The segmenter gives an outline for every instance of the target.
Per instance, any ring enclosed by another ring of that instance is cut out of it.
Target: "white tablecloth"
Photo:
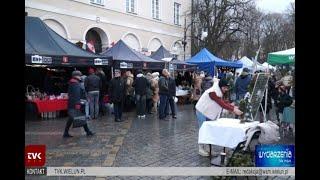
[[[252,122],[248,122],[241,124],[239,119],[221,118],[214,121],[205,121],[202,125],[199,131],[199,135],[198,142],[200,144],[210,144],[225,147],[231,148],[235,148],[239,143],[245,141],[245,133],[247,129],[260,123],[257,121]]]
[[[177,90],[176,92],[176,96],[185,96],[189,94],[189,91],[187,90]]]

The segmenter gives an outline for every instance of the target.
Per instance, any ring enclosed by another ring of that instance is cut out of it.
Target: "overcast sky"
[[[290,2],[294,2],[296,0],[256,0],[257,7],[261,9],[263,11],[267,13],[268,12],[275,13],[281,13],[285,12],[288,7],[290,3]]]

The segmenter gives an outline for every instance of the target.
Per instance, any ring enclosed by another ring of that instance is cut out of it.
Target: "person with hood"
[[[161,76],[158,82],[159,90],[160,99],[159,110],[159,119],[162,120],[166,120],[166,114],[165,109],[166,111],[166,105],[168,98],[169,94],[169,90],[168,83],[169,73],[167,69],[163,69],[162,71],[162,75],[164,76]]]
[[[99,112],[99,97],[101,86],[102,86],[100,78],[95,74],[95,70],[93,68],[89,68],[89,76],[86,78],[84,83],[86,91],[88,95],[88,98],[90,110],[90,115],[92,119],[94,119],[98,118]]]
[[[202,84],[201,85],[202,92],[203,92],[212,87],[213,85],[213,80],[212,76],[211,76],[207,74],[206,74],[204,79],[203,80]]]
[[[226,93],[228,90],[230,85],[226,79],[221,79],[218,83],[214,83],[214,85],[203,93],[196,105],[196,114],[198,122],[199,128],[199,130],[204,121],[211,120],[215,120],[219,118],[223,109],[225,109],[237,115],[241,115],[242,113],[238,108],[238,107],[231,104],[223,99],[223,97]],[[209,156],[209,154],[205,149],[203,144],[199,144],[199,154],[202,156]]]
[[[251,76],[249,76],[249,70],[248,68],[244,68],[240,76],[236,79],[235,88],[236,96],[236,100],[240,100],[244,98],[245,95],[248,91],[248,87],[251,81]]]
[[[147,89],[148,85],[148,81],[144,76],[140,70],[137,71],[137,76],[133,84],[133,86],[135,89],[136,100],[137,110],[137,114],[138,118],[145,118],[146,102]]]
[[[153,91],[153,95],[152,99],[153,103],[153,110],[151,111],[156,112],[157,112],[158,107],[159,95],[159,85],[158,87],[159,74],[158,72],[154,72],[153,74],[152,72],[151,88]]]
[[[112,104],[113,102],[114,109],[115,121],[117,122],[121,122],[122,120],[122,114],[125,96],[125,83],[123,79],[121,77],[121,71],[117,69],[115,69],[114,73],[114,77],[110,82],[109,86],[109,90],[110,100]]]
[[[73,122],[73,118],[72,117],[79,113],[76,112],[79,112],[81,108],[81,99],[85,98],[85,93],[81,87],[81,84],[80,84],[82,73],[79,71],[73,71],[72,73],[72,77],[69,82],[68,93],[68,112],[69,118],[66,124],[66,125],[63,136],[65,138],[74,137],[69,134],[69,130]],[[89,136],[94,135],[94,133],[90,131],[87,124],[86,123],[83,127],[88,137]]]

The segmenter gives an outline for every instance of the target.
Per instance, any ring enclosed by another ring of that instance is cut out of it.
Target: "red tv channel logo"
[[[35,167],[43,166],[45,165],[46,157],[45,153],[46,151],[46,146],[44,145],[27,145],[25,148],[25,166],[37,166]]]

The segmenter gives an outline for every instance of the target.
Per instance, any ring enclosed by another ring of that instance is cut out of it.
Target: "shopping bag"
[[[69,114],[70,118],[72,118],[73,124],[73,126],[71,127],[76,128],[81,127],[87,124],[87,117],[82,112],[78,110],[75,110],[70,113]]]

